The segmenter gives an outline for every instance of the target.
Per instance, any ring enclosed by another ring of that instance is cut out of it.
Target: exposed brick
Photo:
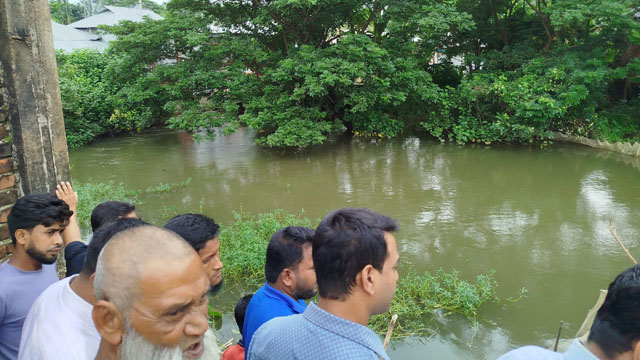
[[[5,125],[0,125],[0,139],[5,139],[8,135],[8,131]]]
[[[14,186],[15,184],[15,177],[12,173],[8,175],[0,176],[0,190],[10,188]]]
[[[12,205],[16,202],[18,197],[17,195],[17,191],[16,189],[12,189],[7,192],[0,193],[0,206]]]
[[[1,224],[0,227],[0,239],[5,240],[3,239],[8,239],[10,236],[9,230],[7,224]]]
[[[7,221],[8,215],[11,209],[11,207],[9,207],[7,208],[1,212],[0,213],[0,223],[6,223]]]
[[[11,144],[7,143],[3,143],[5,144],[0,144],[0,158],[2,158],[7,157],[12,155],[12,151]]]
[[[6,158],[4,159],[0,159],[0,173],[5,173],[13,170],[13,160],[10,158]]]
[[[0,245],[0,259],[2,259],[6,256],[14,252],[14,247],[12,243],[10,243],[6,244]]]

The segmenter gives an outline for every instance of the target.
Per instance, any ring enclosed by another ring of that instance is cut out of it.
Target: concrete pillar
[[[11,129],[11,139],[19,175],[19,188],[23,194],[53,191],[57,182],[70,179],[68,155],[55,57],[48,0],[0,0],[0,74],[4,79],[2,94],[8,107],[8,118]]]
[[[19,196],[37,192],[50,192],[54,190],[56,183],[62,180],[70,181],[70,171],[53,43],[48,0],[0,0],[0,260],[13,250],[6,223],[8,212]]]

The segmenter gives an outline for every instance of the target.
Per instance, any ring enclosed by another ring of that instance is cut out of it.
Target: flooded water
[[[170,212],[185,212],[199,209],[223,224],[232,220],[232,209],[258,213],[281,208],[297,213],[302,209],[312,219],[320,218],[330,210],[347,206],[367,207],[398,219],[401,229],[396,236],[404,265],[410,263],[418,270],[457,269],[463,278],[472,279],[478,274],[494,268],[500,297],[517,296],[520,288],[527,287],[527,298],[514,303],[487,304],[480,309],[478,327],[459,317],[431,320],[439,330],[430,338],[412,338],[391,344],[390,357],[397,359],[494,359],[511,348],[527,344],[552,346],[561,319],[565,322],[564,336],[574,335],[590,307],[596,302],[599,288],[605,288],[614,277],[631,264],[608,231],[610,220],[615,224],[619,237],[636,257],[640,256],[640,161],[616,154],[578,146],[555,144],[544,150],[525,147],[457,146],[414,137],[374,143],[368,141],[337,138],[322,146],[300,152],[285,152],[257,147],[253,142],[254,132],[242,128],[234,135],[196,144],[185,134],[164,130],[153,130],[142,134],[108,139],[70,152],[74,180],[98,182],[114,181],[134,190],[193,178],[188,188],[146,198],[136,211],[146,219],[163,224],[158,209],[168,205]],[[232,308],[242,291],[236,284],[227,284],[215,300],[225,308]],[[218,339],[224,341],[236,335],[232,316],[225,314]]]

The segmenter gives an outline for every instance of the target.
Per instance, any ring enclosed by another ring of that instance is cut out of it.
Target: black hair
[[[15,232],[19,229],[25,229],[30,231],[39,224],[48,227],[58,222],[65,223],[73,214],[68,205],[53,194],[49,193],[38,193],[27,195],[19,199],[12,208],[7,218],[8,226],[12,242],[15,247],[16,243]]]
[[[235,320],[238,326],[241,335],[242,335],[244,320],[247,307],[250,301],[254,294],[249,294],[242,297],[235,306],[234,313]]]
[[[265,274],[266,280],[270,283],[275,283],[283,269],[297,265],[303,258],[303,246],[307,244],[311,245],[314,230],[306,227],[290,226],[279,230],[272,236],[267,247],[265,267]]]
[[[355,283],[357,274],[367,265],[371,265],[381,272],[388,253],[387,246],[383,232],[394,232],[398,227],[395,220],[365,208],[344,208],[333,212],[323,218],[315,231],[312,254],[317,280],[318,290],[321,297],[338,300],[343,299],[351,293],[351,288]]]
[[[608,358],[614,358],[619,354],[633,350],[632,346],[634,342],[640,340],[640,265],[636,265],[621,273],[609,286],[607,295],[595,318],[587,341],[596,343]]]
[[[99,254],[103,248],[113,236],[122,231],[131,228],[144,225],[149,225],[148,223],[140,219],[134,218],[122,218],[99,228],[93,235],[91,241],[88,246],[85,261],[83,266],[82,273],[86,275],[91,275],[96,271],[96,267]]]
[[[209,240],[211,240],[217,236],[220,228],[218,224],[216,224],[214,220],[204,215],[198,214],[182,214],[176,216],[168,221],[163,227],[174,232],[183,238],[197,251],[203,248]]]
[[[107,201],[100,204],[94,208],[91,214],[91,223],[92,231],[94,232],[104,225],[111,223],[128,214],[135,210],[135,205],[119,201]]]

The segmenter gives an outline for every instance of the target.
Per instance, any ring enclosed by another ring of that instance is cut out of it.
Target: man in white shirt
[[[26,318],[23,328],[18,359],[23,360],[54,360],[58,359],[75,360],[82,360],[93,359],[97,353],[101,338],[93,323],[92,316],[92,311],[95,300],[93,281],[98,255],[107,242],[117,233],[126,229],[146,224],[140,219],[122,219],[99,229],[94,234],[92,240],[88,247],[85,263],[81,273],[64,279],[51,285],[42,293],[34,303]]]

